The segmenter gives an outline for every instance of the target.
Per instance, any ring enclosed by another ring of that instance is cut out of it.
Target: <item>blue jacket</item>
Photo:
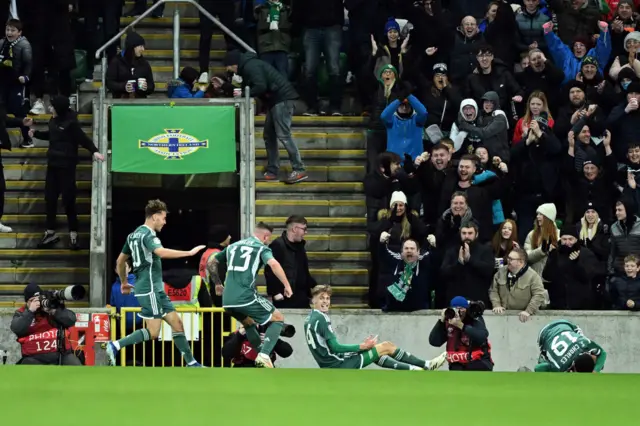
[[[203,98],[205,93],[201,90],[198,90],[194,93],[185,82],[181,79],[177,79],[176,81],[170,83],[168,89],[168,98]]]
[[[502,223],[505,221],[504,212],[500,199],[492,201],[492,219],[494,226]],[[474,175],[472,183],[475,185],[477,185],[486,181],[491,180],[497,177],[495,172],[487,170],[482,171],[484,172]]]
[[[549,51],[555,64],[564,71],[565,78],[562,84],[564,84],[571,80],[575,79],[581,68],[582,59],[576,58],[571,47],[564,44],[555,33],[551,32],[544,35]],[[609,32],[600,32],[600,36],[595,47],[589,50],[585,56],[590,56],[595,57],[598,62],[598,71],[604,76],[604,67],[608,64],[612,48]]]
[[[406,119],[401,118],[396,112],[401,103],[398,99],[390,103],[381,114],[380,118],[387,130],[387,151],[394,152],[404,159],[404,153],[409,154],[415,160],[423,151],[423,130],[428,114],[425,106],[413,95],[409,95],[407,98],[414,111],[412,116]]]
[[[116,308],[119,314],[121,308],[128,307],[141,307],[137,299],[133,293],[124,296],[121,291],[121,282],[119,277],[116,277],[116,281],[113,283],[110,300],[110,305]],[[126,324],[127,328],[132,328],[134,319],[135,319],[137,329],[142,325],[142,318],[141,318],[133,313],[128,313],[126,317]],[[135,274],[128,274],[128,280],[129,284],[134,284],[136,279]]]

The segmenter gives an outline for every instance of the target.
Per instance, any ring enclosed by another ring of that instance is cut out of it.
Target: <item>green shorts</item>
[[[251,317],[257,324],[264,325],[270,321],[273,313],[276,310],[273,304],[262,296],[256,296],[253,301],[240,305],[236,305],[231,302],[227,305],[223,305],[223,308],[238,321],[242,321],[247,317]]]
[[[174,306],[164,291],[160,291],[158,292],[154,292],[142,295],[136,295],[136,298],[142,309],[138,316],[144,319],[161,319],[169,313],[175,311]]]
[[[362,369],[368,366],[373,363],[377,362],[379,358],[375,347],[367,351],[359,353],[346,358],[335,368],[348,369]]]

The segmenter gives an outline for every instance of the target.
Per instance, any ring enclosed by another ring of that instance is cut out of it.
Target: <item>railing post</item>
[[[173,78],[176,79],[179,77],[180,71],[180,14],[178,5],[176,4],[173,17]]]

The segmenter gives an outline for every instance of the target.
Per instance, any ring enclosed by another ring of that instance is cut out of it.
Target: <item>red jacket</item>
[[[524,136],[523,126],[524,122],[524,118],[520,118],[516,124],[512,141],[515,144],[521,142],[527,142],[522,140]],[[549,118],[548,121],[548,128],[553,129],[555,123],[553,119],[554,118]]]
[[[23,357],[49,353],[57,352],[58,334],[58,328],[51,323],[49,315],[37,313],[28,329],[29,335],[17,340],[21,345],[22,355]],[[65,352],[72,350],[69,338],[69,331],[65,330]],[[26,306],[21,308],[17,311],[24,312],[26,309]]]

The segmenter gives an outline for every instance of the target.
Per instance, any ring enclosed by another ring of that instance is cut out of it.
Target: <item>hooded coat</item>
[[[622,221],[615,221],[611,227],[610,248],[608,263],[608,271],[609,275],[616,275],[620,276],[624,275],[624,258],[632,254],[637,255],[640,251],[640,219],[635,214],[636,208],[630,200],[623,199],[623,203],[628,217]]]
[[[112,59],[107,69],[106,82],[107,88],[112,94],[114,98],[119,98],[128,97],[129,95],[126,91],[126,86],[128,81],[133,80],[137,83],[138,79],[143,78],[147,81],[147,91],[137,90],[134,91],[135,98],[144,98],[155,92],[155,85],[153,73],[149,62],[142,56],[136,57],[133,51],[134,48],[145,44],[144,39],[138,34],[134,32],[128,34],[125,40],[125,49],[117,56]]]
[[[413,110],[409,117],[404,117],[400,116],[397,110],[401,103],[399,98],[390,103],[381,114],[381,119],[387,130],[387,151],[393,152],[404,158],[405,153],[409,154],[414,161],[423,151],[423,145],[422,141],[424,125],[427,119],[428,112],[422,103],[414,95],[409,95],[407,99]]]
[[[478,107],[476,101],[472,99],[464,99],[460,104],[458,118],[457,122],[453,124],[451,129],[450,138],[453,142],[454,146],[454,152],[453,156],[457,159],[466,154],[473,154],[476,147],[481,143],[481,136],[474,134],[470,134],[459,127],[457,124],[465,122],[472,126],[478,116]],[[463,112],[464,108],[468,106],[474,107],[475,113],[474,118],[468,121]]]

